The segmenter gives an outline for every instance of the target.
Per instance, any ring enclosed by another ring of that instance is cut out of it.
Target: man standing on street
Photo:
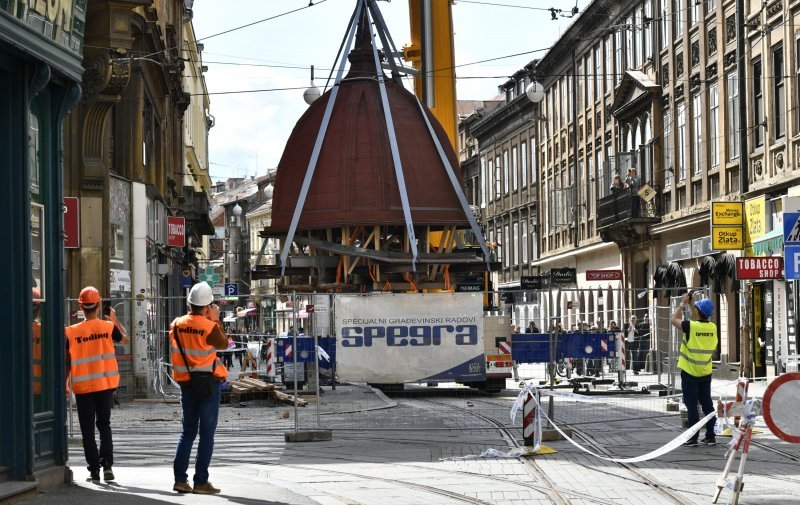
[[[114,481],[113,469],[113,446],[110,419],[113,395],[119,383],[119,375],[114,346],[114,342],[125,344],[129,340],[120,331],[113,321],[104,320],[98,317],[101,300],[100,294],[96,288],[89,286],[81,290],[78,301],[85,317],[83,322],[69,326],[65,329],[67,352],[66,372],[72,376],[72,389],[75,394],[84,452],[92,482],[100,482],[100,467],[104,469],[104,481]],[[95,438],[95,423],[101,436],[99,454]]]
[[[712,357],[717,347],[718,339],[716,324],[709,321],[714,309],[713,304],[710,300],[704,299],[695,303],[699,321],[683,321],[683,307],[691,302],[689,293],[682,295],[681,304],[674,313],[671,322],[673,326],[681,330],[683,334],[677,367],[681,369],[681,384],[683,395],[683,401],[687,408],[688,422],[691,427],[701,419],[698,413],[698,401],[705,416],[714,410],[711,391]],[[714,430],[715,419],[711,418],[705,425],[706,431],[705,437],[699,442],[705,445],[716,445]],[[698,434],[683,444],[686,446],[698,447]]]
[[[170,330],[173,377],[181,386],[182,432],[179,438],[173,465],[175,483],[172,489],[180,493],[213,494],[221,492],[209,482],[209,467],[212,455],[220,405],[220,384],[228,377],[228,371],[218,358],[216,350],[226,350],[228,339],[219,320],[219,307],[213,303],[213,294],[210,286],[204,282],[193,285],[188,295],[189,313],[173,320]],[[209,394],[195,392],[190,380],[190,372],[213,373]],[[198,433],[198,426],[200,437],[196,457],[193,487],[189,485],[187,472],[193,443]]]

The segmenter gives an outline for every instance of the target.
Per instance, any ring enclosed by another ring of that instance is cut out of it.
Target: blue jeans
[[[215,431],[217,426],[220,401],[220,382],[212,382],[212,394],[207,397],[199,397],[193,393],[189,386],[181,385],[182,432],[179,438],[173,465],[175,482],[188,482],[188,476],[187,472],[192,448],[199,429],[200,438],[197,451],[193,481],[195,485],[205,484],[210,479],[208,470],[213,452]]]
[[[713,411],[714,407],[711,395],[711,375],[703,377],[695,377],[681,370],[681,384],[683,395],[683,401],[687,409],[688,423],[691,427],[701,419],[698,412],[698,403],[701,405],[704,416]],[[712,418],[705,424],[707,438],[715,438],[714,429],[716,418]],[[697,440],[699,434],[695,434],[692,440]]]

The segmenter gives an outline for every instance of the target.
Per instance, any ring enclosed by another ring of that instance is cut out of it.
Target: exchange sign
[[[712,226],[711,234],[712,236],[712,248],[715,250],[739,250],[744,248],[744,235],[741,227],[733,226]]]

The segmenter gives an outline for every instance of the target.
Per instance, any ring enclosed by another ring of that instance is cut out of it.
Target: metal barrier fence
[[[418,294],[419,327],[404,321],[378,334],[378,319],[392,319],[395,310],[402,311],[402,294],[284,294],[230,297],[219,300],[226,331],[231,338],[229,349],[218,352],[229,369],[229,382],[224,385],[219,431],[245,431],[323,429],[344,430],[491,430],[501,428],[521,429],[520,416],[512,427],[509,412],[522,381],[531,381],[542,387],[549,415],[556,423],[602,429],[611,421],[668,416],[667,403],[675,401],[671,394],[681,386],[675,363],[680,335],[669,323],[677,298],[659,298],[669,305],[656,304],[650,292],[646,301],[639,291],[606,288],[598,295],[598,290],[562,289],[556,297],[551,291],[456,294],[477,297],[479,323],[485,354],[502,353],[500,342],[510,342],[513,350],[516,327],[526,328],[533,321],[553,343],[562,335],[585,338],[588,346],[602,345],[600,334],[624,345],[623,327],[598,327],[598,321],[630,320],[631,313],[649,318],[642,358],[644,368],[636,377],[624,369],[614,346],[601,357],[556,359],[548,346],[549,359],[516,364],[500,392],[488,394],[478,381],[423,377],[405,384],[402,391],[389,380],[374,380],[405,366],[396,349],[432,348],[451,338],[473,344],[462,299],[451,293]],[[184,312],[185,298],[138,298],[109,300],[132,342],[116,349],[122,377],[118,394],[121,407],[114,415],[115,428],[174,432],[180,429],[179,389],[170,376],[169,322]],[[350,358],[338,352],[366,346],[367,336],[385,348],[385,360]],[[492,301],[493,309],[483,312],[483,299]],[[357,380],[367,369],[373,372],[372,379]],[[71,312],[69,324],[78,322],[78,314]],[[76,300],[68,300],[68,307],[77,310]],[[634,299],[640,307],[626,307]],[[469,370],[458,377],[469,379]],[[627,355],[628,369],[634,355]]]

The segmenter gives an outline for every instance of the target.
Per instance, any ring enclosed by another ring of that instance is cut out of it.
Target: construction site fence
[[[363,297],[386,296],[382,293],[324,294],[292,293],[227,297],[218,300],[226,333],[231,337],[228,349],[217,352],[229,370],[229,381],[224,384],[218,431],[243,431],[324,429],[339,430],[494,430],[502,428],[521,431],[521,415],[512,426],[509,411],[523,383],[531,383],[541,388],[546,412],[555,423],[602,430],[610,422],[675,415],[673,407],[679,400],[680,376],[676,366],[680,335],[669,321],[687,287],[669,294],[619,288],[587,289],[566,288],[557,290],[480,292],[488,304],[484,315],[501,321],[508,330],[492,336],[511,342],[533,333],[549,339],[547,353],[554,358],[514,364],[511,375],[498,392],[487,391],[480,383],[425,382],[401,385],[339,381],[337,377],[335,315],[337,297]],[[116,429],[180,431],[180,388],[171,378],[169,328],[173,319],[187,312],[184,297],[133,297],[109,299],[118,319],[132,339],[128,344],[115,346],[122,380],[116,394],[119,405],[113,416]],[[636,357],[628,351],[624,364],[614,352],[602,357],[574,358],[550,351],[550,343],[575,334],[617,336],[635,313],[642,330]],[[68,325],[81,321],[77,301],[69,298]],[[77,419],[71,408],[70,432],[78,437]],[[447,294],[428,294],[431,303]],[[634,362],[642,367],[635,375],[630,367]],[[539,332],[525,332],[533,321]],[[705,290],[697,288],[694,297],[703,297]],[[419,407],[412,410],[402,407],[410,404]],[[641,324],[646,315],[648,327]]]

